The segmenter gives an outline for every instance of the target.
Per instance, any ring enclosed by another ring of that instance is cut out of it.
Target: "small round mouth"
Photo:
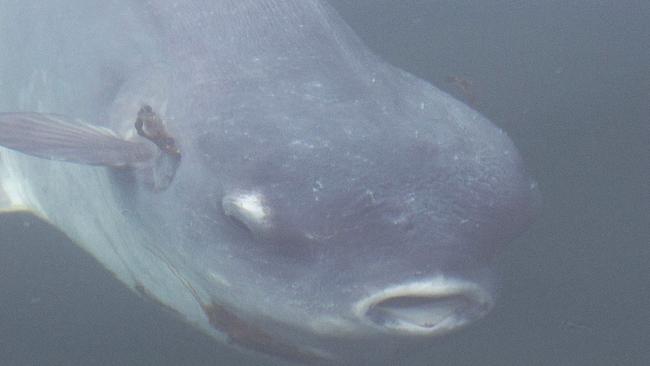
[[[408,335],[440,335],[463,327],[481,318],[490,311],[494,303],[493,298],[487,289],[474,282],[463,280],[441,277],[426,281],[415,282],[389,287],[360,301],[356,305],[355,311],[360,318],[386,332]]]

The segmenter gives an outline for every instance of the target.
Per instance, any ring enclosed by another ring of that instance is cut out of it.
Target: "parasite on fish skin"
[[[162,153],[172,156],[176,156],[180,160],[181,153],[180,150],[176,145],[175,139],[169,135],[165,128],[163,121],[152,109],[149,105],[143,105],[139,111],[135,124],[136,132],[141,136],[147,139],[156,145]]]
[[[174,138],[167,132],[163,121],[153,110],[150,106],[145,104],[141,108],[138,113],[135,125],[136,130],[138,134],[156,145],[160,151],[160,155],[156,158],[154,172],[154,188],[157,192],[168,187],[174,177],[181,160],[181,151],[177,146]]]

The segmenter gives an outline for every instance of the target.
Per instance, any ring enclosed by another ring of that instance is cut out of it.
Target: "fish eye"
[[[232,219],[234,223],[254,234],[261,235],[271,227],[270,214],[270,208],[265,204],[265,200],[263,194],[256,192],[238,192],[225,195],[222,199],[222,206],[224,214]]]

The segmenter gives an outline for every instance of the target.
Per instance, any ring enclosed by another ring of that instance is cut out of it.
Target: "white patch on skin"
[[[31,190],[32,186],[24,183],[26,178],[23,171],[20,166],[19,161],[21,157],[20,154],[0,147],[0,192],[2,200],[0,210],[23,210],[34,211],[38,214],[42,214],[43,210],[38,203]]]
[[[267,215],[262,204],[259,195],[242,195],[235,201],[235,205],[242,211],[252,219],[257,221],[261,221],[265,219]]]
[[[244,224],[253,231],[270,227],[270,211],[268,207],[264,205],[263,196],[259,193],[245,192],[247,193],[239,193],[223,196],[222,205],[225,214],[240,220]]]
[[[232,286],[230,282],[224,277],[220,274],[216,272],[210,270],[207,274],[214,284],[216,284],[222,287],[230,287]]]

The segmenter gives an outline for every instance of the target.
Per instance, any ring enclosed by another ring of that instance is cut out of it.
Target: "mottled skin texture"
[[[390,357],[395,346],[413,343],[415,339],[373,327],[353,314],[353,303],[385,287],[443,276],[460,277],[490,288],[487,268],[493,255],[531,221],[537,194],[510,139],[481,115],[427,83],[389,65],[375,57],[327,5],[317,1],[152,1],[144,2],[113,1],[108,3],[56,1],[42,9],[34,4],[5,6],[5,11],[33,22],[5,36],[6,44],[26,43],[21,55],[4,56],[3,82],[15,91],[2,103],[2,110],[34,110],[60,113],[107,125],[128,138],[137,138],[133,125],[143,103],[149,104],[164,120],[183,157],[171,184],[163,190],[152,190],[148,169],[114,170],[48,162],[7,152],[4,167],[11,179],[30,179],[28,205],[64,230],[130,286],[143,289],[216,338],[263,353],[304,362],[321,357],[342,365]],[[265,211],[265,223],[243,222],[224,213],[224,198],[255,194]],[[3,24],[19,26],[6,16]],[[78,212],[89,213],[81,220]]]

